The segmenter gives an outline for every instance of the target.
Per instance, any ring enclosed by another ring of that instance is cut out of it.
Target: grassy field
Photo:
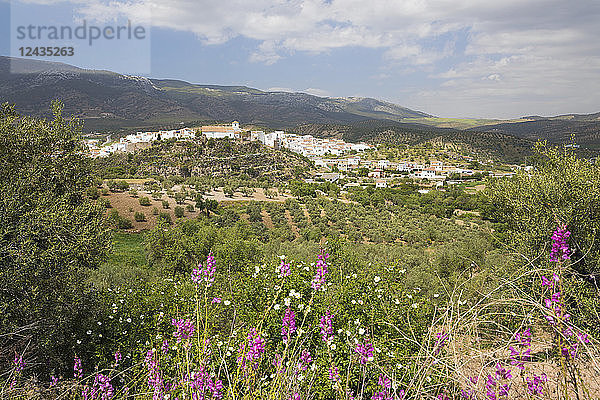
[[[147,278],[153,274],[153,269],[148,267],[146,259],[146,255],[143,243],[143,233],[127,233],[114,231],[113,234],[113,244],[112,249],[106,262],[95,271],[91,272],[90,278],[92,282],[101,287],[107,287],[124,282],[130,282],[136,278]]]
[[[112,252],[107,263],[109,264],[118,265],[124,263],[134,263],[138,265],[143,265],[146,263],[143,245],[143,234],[139,233],[127,233],[115,232],[113,238],[113,247]]]

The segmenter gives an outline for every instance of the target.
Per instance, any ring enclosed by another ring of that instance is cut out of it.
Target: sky
[[[473,118],[514,118],[529,115],[554,115],[600,112],[600,1],[596,0],[319,0],[218,0],[110,0],[64,1],[42,0],[12,1],[0,0],[0,54],[18,56],[18,47],[55,44],[73,45],[76,56],[43,58],[84,67],[158,78],[179,79],[194,83],[224,85],[243,85],[265,90],[299,91],[321,96],[340,97],[356,96],[376,98],[442,117]],[[98,40],[91,45],[83,41],[21,40],[16,37],[18,26],[80,25],[84,19],[89,26],[119,26],[128,21],[145,29],[144,40]]]

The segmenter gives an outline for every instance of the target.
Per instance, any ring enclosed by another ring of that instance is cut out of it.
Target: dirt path
[[[307,219],[309,225],[312,225],[312,220],[310,215],[307,209],[303,206],[302,205],[302,209],[304,214]]]
[[[290,227],[296,238],[299,238],[300,236],[299,230],[295,223],[294,222],[292,217],[288,209],[285,209],[285,212],[284,212],[286,220],[287,220],[288,224]]]
[[[269,214],[265,209],[261,210],[261,214],[263,222],[264,225],[269,229],[273,229],[274,227],[274,225],[271,218]]]

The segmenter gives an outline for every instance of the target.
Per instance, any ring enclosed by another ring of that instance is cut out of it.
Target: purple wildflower
[[[218,297],[216,297],[212,299],[211,304],[217,304],[221,303],[222,299]]]
[[[328,371],[329,375],[329,379],[334,382],[339,382],[340,380],[339,372],[338,368],[334,365],[332,365],[329,369]]]
[[[283,359],[282,354],[276,353],[273,359],[272,364],[275,367],[277,374],[285,372],[285,368],[283,367],[282,369]]]
[[[298,364],[300,370],[305,371],[307,370],[308,366],[312,361],[312,359],[311,355],[309,351],[305,349],[303,349],[303,350],[300,357],[300,361]]]
[[[365,338],[364,342],[362,343],[357,344],[357,345],[354,351],[360,355],[360,362],[363,366],[364,365],[369,361],[373,361],[373,353],[374,349],[368,338]]]
[[[527,386],[530,393],[536,396],[542,396],[544,395],[543,388],[543,384],[547,381],[547,377],[543,374],[540,376],[536,376],[535,374],[532,378],[528,377],[527,378]]]
[[[295,313],[288,307],[284,315],[282,323],[282,335],[284,343],[287,343],[289,340],[291,335],[296,331],[295,318]]]
[[[50,387],[54,387],[58,384],[59,378],[54,376],[53,374],[51,377],[51,380]]]
[[[461,397],[465,399],[470,399],[474,398],[475,394],[475,387],[478,381],[478,376],[471,376],[467,382],[467,388],[465,389],[461,389]]]
[[[443,331],[436,334],[437,339],[434,348],[434,354],[437,355],[439,354],[441,350],[445,347],[447,339],[448,339],[449,335]]]
[[[183,340],[187,340],[193,335],[194,331],[194,326],[192,322],[189,318],[184,320],[185,319],[178,319],[172,318],[172,325],[176,327],[176,331],[172,334],[176,339],[177,343],[179,343]]]
[[[325,275],[327,272],[327,265],[326,261],[330,254],[324,252],[323,248],[318,256],[318,260],[316,265],[317,269],[316,273],[314,277],[311,285],[314,290],[320,290],[325,282]]]
[[[391,381],[388,377],[383,374],[380,374],[378,378],[378,384],[384,388],[385,389],[390,389],[391,387]]]
[[[517,332],[514,337],[517,342],[517,350],[512,346],[509,347],[511,354],[510,358],[511,364],[524,371],[524,361],[528,361],[531,356],[531,330],[528,328],[522,332]]]
[[[112,385],[109,377],[105,375],[97,373],[95,377],[93,386],[95,394],[94,398],[101,400],[108,400],[112,398],[114,394],[114,389]]]
[[[192,280],[196,285],[199,285],[203,278],[206,283],[206,287],[210,287],[214,282],[214,275],[216,268],[216,263],[214,258],[212,252],[210,252],[207,258],[205,268],[199,263],[198,267],[193,269],[191,276]]]
[[[118,351],[114,354],[115,364],[115,368],[118,367],[119,364],[122,359],[122,355],[121,355],[120,351]]]
[[[151,349],[146,352],[145,362],[148,373],[148,385],[153,393],[153,400],[157,400],[163,398],[163,392],[165,385],[161,374],[159,368],[159,363],[155,356],[155,351]]]
[[[22,371],[24,369],[25,363],[22,358],[22,356],[15,353],[14,363],[15,365],[15,372],[18,373]]]
[[[511,370],[508,370],[503,367],[498,363],[496,365],[496,377],[499,379],[505,379],[503,380],[512,379]]]
[[[81,379],[83,375],[83,372],[81,360],[79,357],[75,356],[74,361],[74,365],[73,369],[74,373],[74,378],[77,379]]]
[[[562,225],[558,225],[552,236],[552,246],[550,258],[550,261],[555,262],[559,262],[562,260],[570,260],[570,250],[566,240],[570,237],[570,232],[566,229],[566,225]]]
[[[281,263],[279,267],[279,273],[280,277],[286,277],[290,276],[291,272],[290,267],[290,263],[286,263],[283,257],[281,260]]]
[[[211,397],[214,399],[222,399],[222,390],[223,386],[221,381],[214,376],[209,375],[209,374],[202,365],[199,370],[193,374],[193,378],[190,382],[190,386],[193,391],[192,396],[192,400],[203,400]]]
[[[258,366],[258,362],[265,351],[265,346],[264,339],[260,335],[255,328],[252,328],[247,336],[247,341],[240,346],[240,355],[237,361],[241,364],[242,368],[245,368],[247,362],[251,363],[251,366],[256,369]]]
[[[164,354],[167,354],[169,349],[169,345],[167,340],[164,340],[162,344],[161,349]]]
[[[378,383],[381,387],[379,391],[375,392],[371,398],[371,400],[393,400],[394,398],[390,392],[391,386],[391,381],[388,377],[381,373],[378,378]]]
[[[328,343],[333,339],[332,316],[328,309],[325,315],[323,315],[320,319],[320,332],[322,336],[323,341]]]
[[[301,400],[301,398],[299,394],[299,393],[296,392],[294,393],[290,396],[288,400]]]

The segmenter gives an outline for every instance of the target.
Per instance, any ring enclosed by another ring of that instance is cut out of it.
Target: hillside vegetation
[[[371,143],[383,143],[393,145],[416,145],[431,141],[439,141],[464,147],[464,151],[482,156],[507,162],[522,162],[533,153],[530,152],[534,142],[499,132],[466,131],[446,128],[437,128],[414,124],[406,124],[389,121],[370,120],[347,125],[325,124],[308,124],[300,125],[295,129],[304,134],[311,134],[317,137],[338,137],[351,142],[364,141]]]
[[[186,178],[192,176],[203,176],[254,179],[265,182],[278,182],[304,176],[313,164],[307,159],[298,154],[287,151],[279,151],[263,145],[258,142],[243,142],[231,140],[207,140],[202,137],[197,139],[188,141],[162,141],[153,142],[152,147],[131,153],[115,153],[108,157],[95,160],[99,174],[104,178],[145,178],[151,176],[158,176],[167,177],[173,175],[178,175]]]
[[[370,187],[348,190],[348,199],[338,200],[339,186],[328,182],[307,183],[269,166],[265,174],[274,173],[296,198],[278,202],[237,202],[226,205],[196,195],[196,218],[158,216],[156,226],[142,234],[127,235],[118,214],[107,212],[103,195],[98,193],[98,175],[161,173],[147,185],[154,194],[161,183],[168,190],[198,167],[196,191],[216,181],[208,157],[221,158],[235,150],[251,154],[261,146],[222,142],[158,143],[146,151],[113,159],[114,166],[85,159],[80,139],[80,126],[64,121],[58,103],[50,120],[22,117],[6,104],[0,112],[0,397],[4,399],[238,399],[296,400],[301,399],[442,400],[459,399],[595,399],[599,397],[600,301],[598,294],[600,164],[579,158],[572,151],[538,145],[533,152],[534,169],[501,180],[487,179],[485,190],[473,196],[459,187],[422,195],[409,182],[380,192]],[[107,180],[106,185],[116,191],[128,190],[127,181]],[[147,198],[139,206],[149,207]]]

